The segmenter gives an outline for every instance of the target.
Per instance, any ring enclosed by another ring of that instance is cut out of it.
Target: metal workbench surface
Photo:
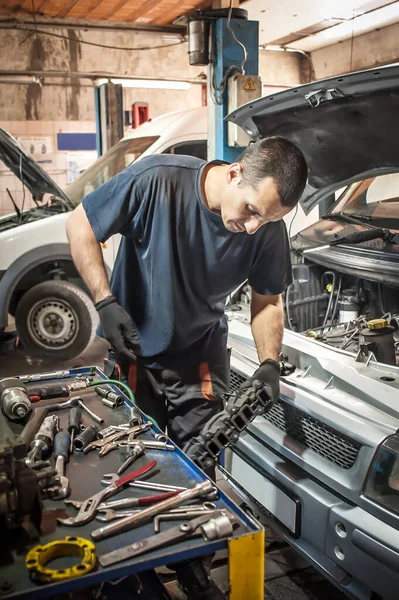
[[[0,584],[6,580],[12,587],[12,592],[1,597],[14,598],[44,598],[75,589],[101,584],[101,582],[120,578],[130,574],[208,554],[227,547],[227,539],[210,542],[200,538],[189,540],[107,567],[97,566],[95,570],[83,576],[55,583],[39,585],[31,581],[25,565],[25,557],[29,549],[38,544],[44,544],[70,536],[77,536],[91,540],[90,533],[105,524],[95,519],[86,525],[75,527],[57,525],[56,518],[77,514],[76,509],[65,506],[63,501],[45,500],[40,539],[31,540],[20,532],[13,532],[0,545]],[[116,472],[121,463],[120,453],[116,450],[101,458],[95,450],[86,455],[75,451],[65,470],[71,486],[70,499],[83,500],[103,489],[100,481],[104,473]],[[142,466],[153,459],[157,460],[157,467],[141,478],[154,482],[190,487],[207,479],[202,471],[176,447],[174,451],[148,450],[124,475]],[[143,526],[96,543],[97,556],[154,535],[154,526],[152,521]],[[99,396],[91,389],[79,394],[87,405],[105,420],[103,427],[112,424],[119,424],[128,421],[128,404],[114,410],[103,405]],[[235,514],[239,523],[232,537],[236,538],[245,534],[259,532],[261,527],[236,506],[222,491],[218,489],[218,499],[214,501],[218,508],[226,508]],[[128,487],[112,498],[141,497],[158,493],[154,491]],[[90,368],[71,369],[72,379],[56,379],[57,383],[72,381],[75,377],[89,374]],[[60,419],[60,427],[66,431],[68,420],[68,410],[56,412]],[[161,524],[161,531],[177,525],[180,520]],[[84,411],[81,420],[87,425],[94,423]],[[61,568],[77,563],[72,559],[68,559],[69,565],[48,565],[53,568]],[[104,374],[96,368],[95,379],[105,379]],[[153,439],[150,432],[139,435],[139,439]],[[56,380],[48,380],[44,383],[50,383]]]

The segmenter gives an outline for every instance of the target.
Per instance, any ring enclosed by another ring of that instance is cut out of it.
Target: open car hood
[[[399,158],[397,136],[399,129],[399,65],[352,73],[307,84],[258,99],[239,108],[228,115],[226,119],[238,125],[255,140],[274,135],[281,135],[295,142],[304,153],[309,169],[309,186],[315,190],[328,186],[341,187],[349,179],[360,173],[377,169],[399,169]]]
[[[71,202],[65,194],[39,165],[39,164],[30,157],[12,136],[2,129],[0,129],[0,158],[9,169],[26,185],[35,201],[41,201],[44,194],[51,194],[62,200],[72,209],[74,208]]]

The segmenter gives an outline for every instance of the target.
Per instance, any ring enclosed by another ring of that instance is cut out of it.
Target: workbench
[[[63,500],[45,500],[40,539],[31,540],[14,532],[0,548],[0,597],[16,599],[25,598],[31,600],[42,599],[80,589],[98,585],[102,583],[149,571],[160,565],[166,565],[209,554],[221,549],[228,549],[230,600],[261,600],[263,596],[264,562],[264,535],[262,527],[228,498],[222,491],[218,489],[218,499],[214,501],[217,507],[227,509],[235,515],[239,524],[231,538],[207,542],[201,537],[189,540],[107,567],[97,566],[94,570],[83,576],[54,583],[39,585],[31,581],[25,565],[25,556],[31,547],[72,536],[76,536],[91,540],[90,533],[105,524],[95,520],[78,528],[57,524],[56,518],[76,514],[76,509],[65,506]],[[65,470],[71,486],[70,499],[83,500],[103,489],[100,481],[103,474],[116,472],[121,463],[119,452],[115,451],[101,458],[95,450],[86,455],[75,450]],[[128,471],[138,468],[154,458],[158,461],[157,467],[144,478],[148,481],[190,487],[207,479],[206,475],[176,446],[174,451],[148,450],[145,456],[138,459]],[[126,404],[114,410],[105,406],[92,387],[73,395],[81,396],[85,404],[105,420],[103,427],[124,423],[128,420],[128,407],[131,401],[126,397]],[[153,521],[132,530],[96,543],[96,552],[98,556],[155,534]],[[56,379],[57,383],[68,383],[91,374],[98,380],[107,378],[99,368],[84,367],[70,370],[70,378]],[[111,500],[129,496],[138,497],[158,493],[128,486]],[[68,410],[59,410],[60,428],[67,429]],[[177,525],[180,521],[162,522],[161,531]],[[82,413],[82,419],[87,426],[94,423],[88,414]],[[139,439],[154,439],[147,431]],[[66,558],[57,560],[72,561],[65,566],[71,566],[76,560]],[[65,568],[58,563],[52,568]],[[49,402],[43,401],[34,406],[44,405]],[[55,383],[50,378],[44,383]],[[114,391],[122,393],[115,385]]]

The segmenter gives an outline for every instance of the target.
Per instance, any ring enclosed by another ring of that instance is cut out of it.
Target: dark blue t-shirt
[[[284,221],[266,224],[254,234],[232,233],[225,228],[221,217],[208,209],[201,196],[201,175],[206,162],[193,157],[173,155],[157,155],[137,161],[83,199],[83,206],[98,241],[105,242],[112,234],[121,233],[122,238],[110,282],[112,293],[131,316],[138,332],[144,357],[152,357],[164,353],[177,353],[216,333],[219,340],[225,341],[227,328],[223,317],[226,297],[247,279],[252,288],[260,294],[270,295],[282,293],[291,281],[291,267],[288,241]]]

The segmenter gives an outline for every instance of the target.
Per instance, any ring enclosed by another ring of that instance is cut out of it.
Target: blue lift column
[[[208,160],[219,159],[234,162],[244,147],[228,147],[228,124],[223,119],[228,113],[228,79],[223,93],[216,92],[216,96],[222,104],[215,104],[213,100],[215,96],[211,89],[213,81],[216,88],[220,86],[227,71],[233,64],[239,68],[244,56],[243,49],[234,39],[227,27],[228,18],[219,18],[212,24],[210,36],[210,46],[213,50],[213,61],[208,68]],[[257,76],[259,68],[259,23],[255,21],[249,21],[243,18],[231,18],[230,25],[237,39],[245,46],[247,53],[247,59],[244,66],[245,75]],[[231,71],[228,76],[233,76],[235,71]]]

